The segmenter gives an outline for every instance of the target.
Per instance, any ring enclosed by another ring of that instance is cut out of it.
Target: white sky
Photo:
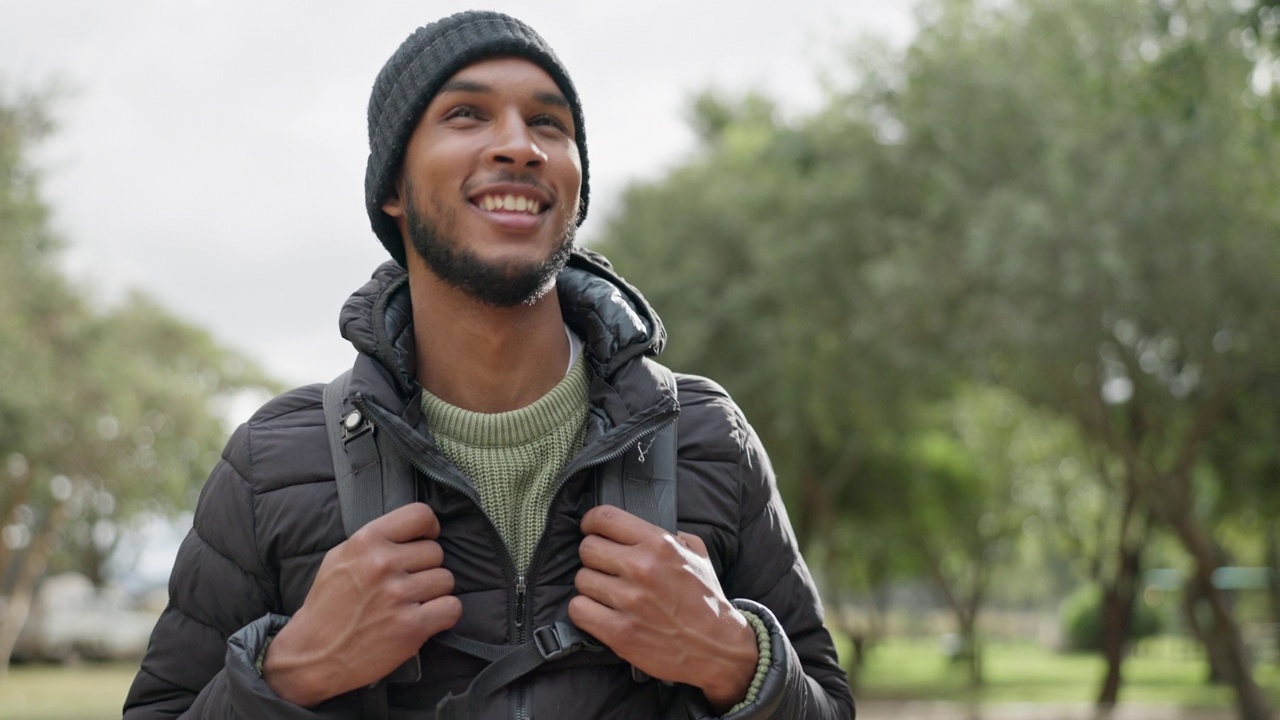
[[[339,306],[387,256],[370,230],[362,204],[366,146],[365,112],[370,85],[382,64],[414,27],[470,6],[452,2],[285,0],[0,0],[0,88],[33,88],[55,81],[66,90],[53,109],[59,129],[40,154],[56,228],[70,242],[66,266],[106,302],[133,286],[159,299],[175,313],[211,330],[219,340],[250,355],[287,383],[324,382],[351,363],[353,351],[336,332]],[[732,91],[763,90],[790,111],[813,109],[820,99],[817,77],[847,43],[866,33],[903,45],[913,32],[909,0],[743,0],[736,2],[493,2],[492,6],[527,21],[548,39],[568,68],[584,104],[592,177],[591,215],[579,236],[589,241],[629,180],[658,175],[692,145],[683,115],[687,98],[710,85]]]

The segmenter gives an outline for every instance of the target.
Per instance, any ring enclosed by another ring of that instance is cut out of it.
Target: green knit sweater
[[[471,479],[479,494],[482,508],[505,542],[518,573],[524,574],[541,535],[556,487],[556,482],[572,457],[583,445],[589,408],[588,375],[583,356],[579,357],[561,382],[535,403],[513,411],[492,414],[471,412],[449,404],[423,390],[422,405],[428,424],[443,455]]]

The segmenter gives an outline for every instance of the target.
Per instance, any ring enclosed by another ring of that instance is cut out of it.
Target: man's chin
[[[542,262],[516,261],[486,262],[472,255],[450,253],[448,257],[424,257],[430,270],[447,284],[492,307],[507,308],[531,305],[545,297],[554,286],[556,278],[567,260],[568,251],[556,253]]]
[[[410,243],[430,271],[446,284],[457,289],[490,306],[502,308],[533,304],[544,297],[554,286],[556,277],[566,264],[572,248],[575,226],[567,226],[559,244],[543,257],[531,257],[519,252],[532,250],[530,246],[503,249],[516,252],[504,254],[494,247],[483,248],[489,252],[483,255],[438,232],[410,205],[406,210]]]

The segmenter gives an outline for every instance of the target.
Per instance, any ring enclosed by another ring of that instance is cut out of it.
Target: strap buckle
[[[600,643],[584,633],[567,621],[558,621],[553,624],[539,627],[533,631],[533,640],[538,651],[545,660],[553,660],[580,650],[586,650],[590,652],[599,652],[603,647]]]

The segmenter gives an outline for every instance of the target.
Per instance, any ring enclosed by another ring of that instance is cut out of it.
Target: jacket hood
[[[557,279],[557,292],[566,324],[585,341],[584,348],[587,360],[597,375],[609,379],[626,362],[642,355],[653,357],[660,353],[666,342],[666,332],[655,311],[638,291],[615,273],[607,259],[593,251],[576,247]],[[377,268],[370,279],[347,300],[339,314],[340,333],[361,353],[371,356],[392,373],[402,393],[413,394],[416,357],[407,271],[394,261],[388,261]]]

